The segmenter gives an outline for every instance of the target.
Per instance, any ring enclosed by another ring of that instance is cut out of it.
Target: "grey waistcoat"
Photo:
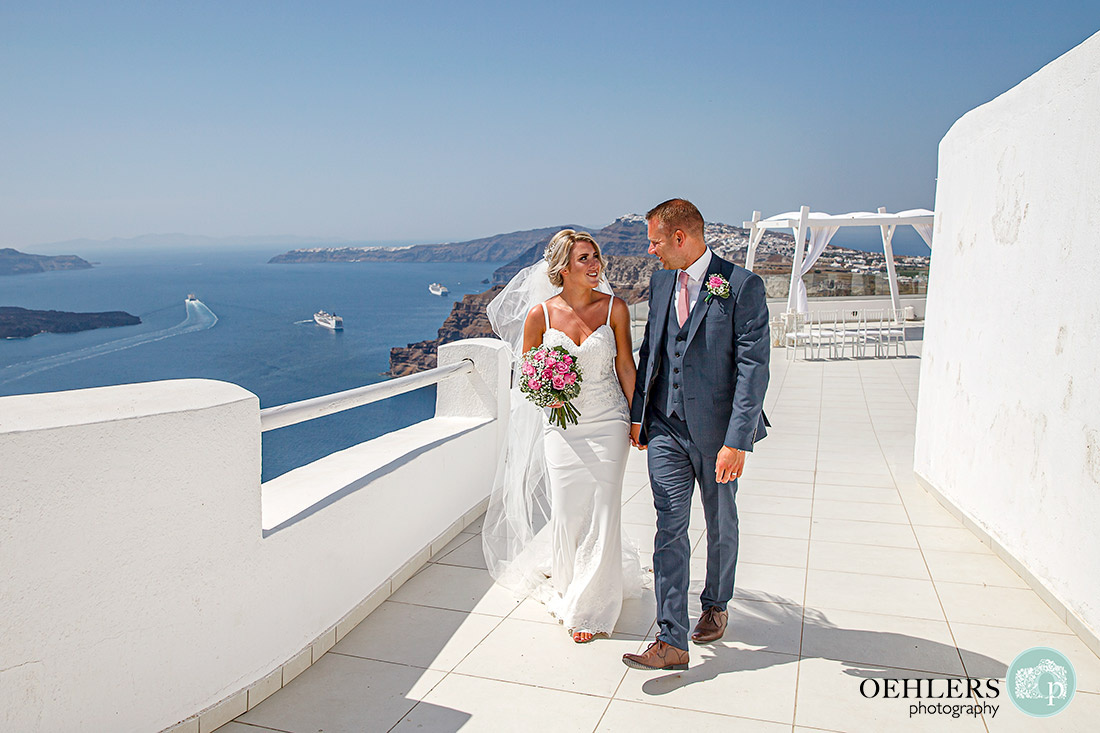
[[[674,301],[669,310],[664,348],[654,388],[653,404],[669,416],[674,415],[686,420],[682,379],[684,375],[683,364],[691,318],[690,314],[683,327],[679,325]]]

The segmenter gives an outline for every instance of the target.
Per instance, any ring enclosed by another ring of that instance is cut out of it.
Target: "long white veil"
[[[508,427],[482,530],[484,555],[489,573],[499,584],[529,596],[544,578],[540,578],[531,551],[524,555],[537,534],[549,521],[551,512],[543,445],[543,411],[524,398],[514,379],[510,393],[510,414]],[[547,276],[547,261],[543,259],[536,264],[522,269],[487,306],[487,314],[495,333],[509,345],[512,354],[513,372],[521,357],[525,319],[531,308],[555,295],[561,289],[552,287]],[[515,562],[522,556],[529,558],[530,562]]]

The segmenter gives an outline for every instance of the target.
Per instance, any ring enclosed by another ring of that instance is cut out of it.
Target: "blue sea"
[[[264,408],[383,381],[391,347],[434,338],[456,299],[488,288],[482,283],[501,263],[370,263],[274,265],[266,261],[286,248],[271,249],[143,251],[100,248],[81,255],[97,264],[93,269],[0,277],[0,305],[82,312],[122,310],[141,317],[142,325],[66,334],[41,334],[28,339],[0,340],[0,396],[75,389],[168,379],[203,378],[233,382],[256,394]],[[333,452],[430,417],[434,410],[435,388],[428,388],[327,417],[263,434],[263,481]],[[345,331],[334,332],[314,324],[312,314],[323,309],[343,316]],[[438,280],[452,291],[442,298],[429,294],[427,285]],[[195,293],[201,304],[185,304],[187,293]]]

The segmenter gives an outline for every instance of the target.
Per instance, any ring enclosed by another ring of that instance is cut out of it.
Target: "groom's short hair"
[[[648,212],[645,217],[647,221],[655,220],[672,230],[679,229],[702,238],[704,231],[704,220],[697,207],[687,200],[679,198],[674,198],[657,205]]]

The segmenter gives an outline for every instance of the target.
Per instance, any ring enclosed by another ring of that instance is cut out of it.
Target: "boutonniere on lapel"
[[[708,292],[704,302],[708,302],[714,297],[725,299],[730,296],[730,289],[729,282],[720,274],[712,274],[707,277],[705,285]]]

